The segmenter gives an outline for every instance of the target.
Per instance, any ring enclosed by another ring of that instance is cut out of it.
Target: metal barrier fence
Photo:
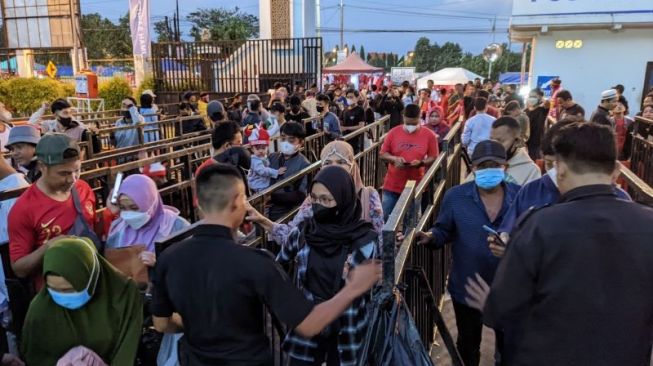
[[[416,232],[427,230],[434,225],[445,191],[461,182],[462,146],[459,139],[463,129],[458,122],[444,139],[444,148],[440,155],[428,170],[419,184],[409,180],[383,230],[383,253],[384,287],[385,291],[392,291],[395,286],[403,290],[406,303],[412,314],[424,345],[432,345],[435,340],[435,331],[434,324],[438,328],[455,365],[463,364],[439,311],[444,293],[451,262],[451,250],[449,246],[435,251],[416,245]],[[404,238],[395,254],[398,233],[403,233]]]
[[[625,188],[634,201],[653,207],[653,188],[639,177],[632,171],[619,162],[620,173],[620,177],[625,183]]]
[[[646,119],[642,117],[636,117],[632,138],[631,170],[640,178],[650,186],[653,186],[653,120]]]
[[[271,89],[275,82],[283,82],[294,85],[297,81],[305,85],[320,82],[320,75],[322,67],[322,38],[306,38],[247,40],[192,42],[176,42],[156,43],[152,44],[152,61],[157,94],[165,99],[169,95],[173,97],[183,90],[199,90],[216,93],[248,93]]]

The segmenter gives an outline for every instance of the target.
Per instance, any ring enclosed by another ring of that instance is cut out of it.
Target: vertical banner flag
[[[134,56],[138,56],[151,57],[150,25],[150,17],[149,0],[129,0],[130,29],[132,37],[133,51]]]

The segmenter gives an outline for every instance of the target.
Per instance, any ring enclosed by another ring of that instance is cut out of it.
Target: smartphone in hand
[[[112,195],[110,199],[111,204],[116,205],[118,204],[118,198],[119,194],[118,192],[122,183],[123,177],[123,172],[119,172],[117,175],[115,183],[113,188]]]
[[[499,233],[495,230],[486,225],[483,225],[483,229],[490,234],[499,245],[505,247],[506,245],[500,237]]]

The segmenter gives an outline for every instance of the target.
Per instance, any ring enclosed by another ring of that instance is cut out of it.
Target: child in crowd
[[[250,143],[253,154],[251,157],[251,164],[248,176],[248,184],[253,194],[257,193],[269,187],[271,178],[275,179],[286,172],[287,168],[283,167],[276,169],[270,168],[270,162],[268,158],[269,135],[265,129],[260,128],[255,131],[250,138]]]
[[[269,159],[271,168],[276,169],[287,168],[285,177],[291,176],[308,167],[310,163],[300,151],[303,145],[306,134],[304,127],[300,124],[295,122],[287,122],[281,126],[280,147],[280,152],[270,154]],[[295,207],[300,205],[306,197],[308,182],[306,176],[292,184],[286,186],[274,192],[271,196],[271,204],[268,218],[274,221],[284,216]],[[281,179],[279,177],[270,179],[272,185]]]

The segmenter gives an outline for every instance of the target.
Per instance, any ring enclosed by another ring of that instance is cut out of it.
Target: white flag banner
[[[129,0],[130,9],[129,13],[130,17],[130,29],[132,37],[133,49],[133,54],[148,57],[152,56],[151,55],[150,24],[150,17],[149,0]]]

